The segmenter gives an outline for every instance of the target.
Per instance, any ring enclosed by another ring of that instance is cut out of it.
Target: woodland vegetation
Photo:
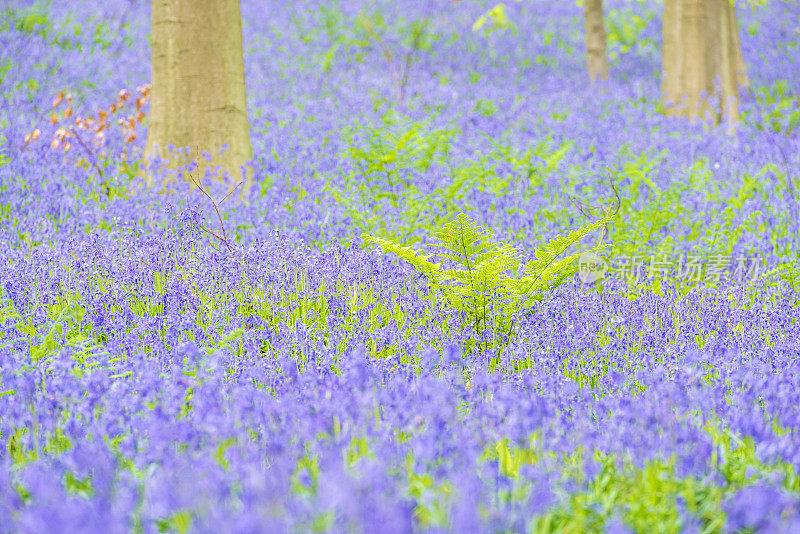
[[[603,532],[800,532],[800,80],[800,3],[775,0],[389,1],[121,0],[61,2],[5,1],[0,14],[0,532]]]

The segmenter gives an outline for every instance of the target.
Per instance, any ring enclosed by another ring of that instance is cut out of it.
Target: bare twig
[[[203,230],[220,241],[225,244],[229,252],[234,251],[227,237],[223,219],[219,210],[219,207],[245,180],[240,181],[221,201],[217,202],[202,186],[191,174],[188,179],[201,191],[201,193],[211,201],[218,218],[220,225],[222,236],[209,229],[203,224],[200,225]],[[215,246],[214,249],[220,251]]]
[[[607,214],[611,212],[610,208],[602,205],[598,206],[594,206],[576,197],[568,196],[580,213],[589,219],[592,215],[592,210],[605,211]],[[609,177],[609,182],[616,199],[616,206],[614,211],[618,212],[621,205],[621,200],[616,186]]]
[[[576,197],[568,196],[573,204],[584,217],[590,218],[592,215],[591,211],[599,208],[587,203]]]
[[[428,21],[426,18],[421,26],[415,30],[411,47],[405,56],[402,70],[399,70],[394,60],[394,55],[386,43],[374,30],[369,22],[362,22],[360,25],[367,33],[381,48],[382,54],[388,65],[392,78],[396,93],[398,103],[402,103],[405,99],[406,90],[411,63],[427,27]]]
[[[402,103],[405,97],[405,92],[407,85],[411,62],[418,48],[419,43],[427,28],[428,20],[426,18],[421,27],[416,30],[413,38],[411,49],[406,55],[402,78],[400,86],[399,98],[401,103]]]
[[[217,238],[218,239],[223,240],[216,233],[206,228],[204,224],[200,224],[201,229],[203,229],[208,234]],[[218,247],[211,240],[209,236],[207,236],[207,241],[208,243],[215,251],[219,253],[220,251]]]
[[[200,225],[201,229],[202,229],[212,236],[216,238],[221,241],[224,241],[224,238],[219,236],[216,232],[208,228],[203,224],[201,223]]]
[[[397,95],[398,101],[402,101],[403,96],[403,92],[399,73],[393,59],[393,54],[383,39],[374,31],[369,23],[362,23],[361,26],[368,34],[381,48],[383,56],[389,67]]]
[[[97,159],[93,151],[87,146],[74,128],[70,128],[70,131],[72,134],[87,153],[90,158],[95,169],[98,173],[101,178],[105,181],[105,178],[103,173],[97,162]]]
[[[541,277],[545,270],[550,267],[554,261],[566,251],[566,248],[558,254],[550,259],[550,261],[541,269],[531,285],[536,283]],[[621,204],[621,202],[617,188],[613,182],[609,177],[609,181],[616,197],[616,205],[613,211],[614,215],[618,215]],[[598,242],[596,248],[600,247],[608,232],[608,223],[603,225],[603,231]],[[604,209],[606,218],[613,212],[610,205]]]
[[[613,211],[616,217],[619,213],[621,205],[621,201],[617,187],[613,181],[609,176],[609,183],[615,195],[616,205]],[[601,235],[600,239],[598,243],[598,248],[602,243],[603,241],[608,234],[608,223],[603,226],[603,231]],[[612,211],[610,206],[605,208],[605,213],[607,217]]]
[[[234,192],[235,192],[238,187],[241,186],[244,181],[245,180],[242,180],[221,200],[220,200],[218,204],[220,205]]]

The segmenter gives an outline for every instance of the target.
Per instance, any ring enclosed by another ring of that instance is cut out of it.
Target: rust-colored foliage
[[[74,111],[72,103],[72,96],[64,91],[59,92],[54,99],[49,116],[49,123],[53,125],[59,125],[54,134],[50,144],[52,149],[60,149],[67,153],[73,146],[75,140],[90,152],[89,147],[85,145],[79,132],[86,132],[93,136],[94,147],[99,149],[104,145],[106,132],[111,126],[113,117],[125,110],[129,109],[128,104],[132,97],[130,91],[122,89],[118,94],[117,99],[106,108],[97,109],[95,113],[86,117],[76,116],[73,121],[67,121],[73,117]],[[136,89],[139,95],[134,101],[135,109],[130,114],[117,118],[116,122],[123,131],[126,143],[131,143],[137,139],[137,125],[141,125],[147,114],[142,110],[149,100],[151,88],[149,84]],[[41,131],[38,127],[24,137],[23,149],[40,137]],[[66,107],[61,106],[64,102]],[[60,107],[64,108],[59,112]]]

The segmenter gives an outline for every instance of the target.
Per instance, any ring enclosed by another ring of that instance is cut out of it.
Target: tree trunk
[[[738,36],[734,6],[730,0],[665,0],[663,23],[663,65],[662,96],[666,115],[676,117],[689,117],[692,121],[710,119],[717,123],[723,116],[728,120],[729,128],[733,130],[738,119],[738,88],[748,84]]]
[[[247,119],[241,19],[239,0],[152,0],[152,90],[145,158],[156,156],[169,159],[169,168],[184,164],[193,158],[199,166],[193,174],[199,181],[207,170],[220,165],[222,172],[229,172],[235,184],[241,179],[241,166],[253,156]],[[188,147],[191,152],[187,155],[167,150],[170,143],[177,149]],[[203,156],[204,151],[210,153],[212,158],[209,163]],[[222,145],[229,145],[221,156]]]
[[[586,51],[587,66],[591,82],[608,79],[609,70],[606,49],[606,37],[603,16],[602,0],[584,0]]]

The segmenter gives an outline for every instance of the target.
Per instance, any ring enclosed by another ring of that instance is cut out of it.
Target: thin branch
[[[70,131],[89,156],[95,169],[103,180],[105,181],[104,175],[102,171],[97,163],[97,159],[93,151],[87,147],[87,146],[74,128],[70,128]]]
[[[210,246],[217,252],[219,253],[221,252],[219,248],[213,243],[207,235],[207,241]],[[217,238],[220,239],[217,235],[210,231],[202,225],[201,224],[201,228],[207,232],[207,233],[212,235]]]
[[[224,242],[224,239],[221,237],[215,232],[204,225],[200,224],[201,229],[202,229],[212,236],[218,239],[219,240]]]
[[[616,185],[610,177],[609,178],[609,183],[615,195],[616,203],[615,209],[615,213],[618,213],[621,206],[621,201],[618,189]]]
[[[399,97],[400,102],[402,103],[405,97],[405,92],[407,85],[411,62],[418,48],[419,43],[427,28],[428,21],[426,18],[421,26],[415,33],[412,43],[411,50],[406,55],[402,79],[400,86]]]
[[[580,213],[586,217],[591,217],[591,212],[587,214],[587,211],[592,210],[605,211],[607,215],[610,212],[610,208],[603,206],[594,206],[584,201],[577,197],[569,196],[568,197],[573,203]],[[621,204],[619,193],[613,181],[609,177],[609,182],[616,199],[616,206],[615,211],[618,211]]]
[[[218,207],[217,203],[206,191],[199,182],[197,182],[193,176],[189,176],[192,182],[201,192],[204,195],[211,201],[220,222],[222,230],[223,236],[221,237],[214,233],[211,233],[225,244],[229,251],[232,251],[232,248],[228,242],[227,237],[224,226]]]
[[[243,184],[244,180],[242,180],[221,200],[220,200],[218,204],[221,205],[232,193],[236,191],[237,188]]]
[[[538,271],[539,273],[533,281],[528,286],[529,288],[539,281],[547,268],[549,268],[557,258],[563,254],[567,249],[566,248],[553,257],[552,257],[548,263]],[[618,191],[615,184],[609,179],[609,181],[615,194],[617,203],[613,213],[615,216],[618,215],[621,203]],[[602,241],[607,233],[607,224],[604,224],[600,240],[596,246],[599,247],[602,243]],[[605,211],[606,218],[612,212],[610,205]],[[575,243],[572,243],[568,246],[571,246]]]
[[[391,51],[388,47],[383,39],[374,31],[369,23],[362,23],[361,26],[368,34],[381,48],[383,56],[389,67],[397,95],[398,101],[402,102],[403,96],[403,90],[398,72]]]
[[[209,229],[202,224],[199,226],[206,232],[225,244],[229,252],[234,251],[228,240],[223,219],[219,210],[219,206],[240,186],[241,186],[244,180],[241,181],[218,202],[212,197],[210,195],[194,177],[190,174],[189,179],[201,192],[205,196],[210,200],[213,206],[219,220],[222,233],[221,237],[215,232]],[[219,251],[215,246],[214,248],[219,252]]]
[[[577,197],[573,197],[568,195],[568,197],[572,202],[573,204],[584,217],[591,218],[591,210],[600,209],[588,203],[583,201]]]

